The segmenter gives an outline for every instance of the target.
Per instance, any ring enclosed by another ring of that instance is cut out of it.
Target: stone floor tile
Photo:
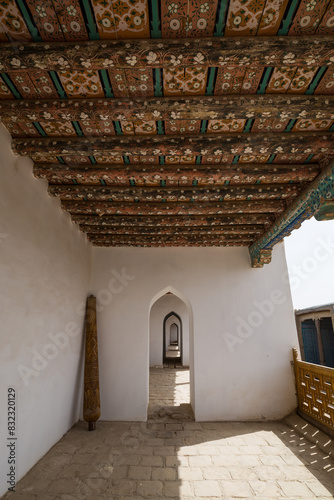
[[[203,476],[205,480],[216,480],[231,479],[231,476],[228,468],[226,467],[216,467],[210,466],[212,467],[206,467],[202,468]]]
[[[145,480],[149,480],[151,477],[151,473],[152,469],[151,467],[141,466],[130,466],[129,469],[128,474],[128,478],[130,479]]]
[[[252,492],[248,482],[244,481],[223,481],[222,484],[223,493],[228,497],[233,498],[247,498],[252,496]]]
[[[111,498],[115,498],[116,496],[127,495],[131,495],[135,493],[136,492],[137,482],[132,480],[122,479],[118,480],[112,480],[108,486],[106,492],[106,494],[110,495]]]
[[[212,461],[211,456],[207,455],[199,455],[195,456],[189,456],[189,465],[192,467],[203,467],[210,466],[212,465]]]
[[[152,480],[169,481],[175,481],[177,478],[177,473],[175,468],[167,467],[153,467],[152,470]]]
[[[333,484],[332,491],[332,492],[323,485],[317,481],[313,480],[309,480],[305,482],[307,486],[313,493],[317,498],[321,496],[322,497],[326,497],[333,498],[333,494],[332,493],[334,493],[333,488],[334,490],[334,486]]]
[[[154,455],[152,456],[145,456],[140,458],[140,465],[143,466],[162,467],[164,466],[164,461],[163,457]],[[167,464],[166,464],[167,466],[169,465]]]
[[[158,481],[142,481],[138,483],[137,489],[137,493],[145,498],[152,497],[162,497],[163,493],[163,486],[162,482]]]
[[[295,497],[301,498],[304,500],[312,499],[316,497],[315,496],[310,489],[306,484],[298,481],[278,481],[279,486],[280,486],[284,493],[288,498]]]
[[[256,496],[267,496],[271,498],[281,498],[282,496],[282,491],[281,489],[277,483],[273,481],[250,481],[249,483]]]
[[[179,499],[186,497],[194,498],[191,487],[189,482],[185,481],[178,481],[174,482],[170,481],[165,483],[164,488],[165,496],[168,497],[174,497],[178,499],[181,498]]]
[[[207,480],[205,481],[194,481],[193,483],[195,496],[202,497],[216,498],[216,497],[220,498],[222,497],[222,493],[218,482],[216,481],[211,480]]]
[[[191,481],[192,480],[199,480],[203,479],[203,475],[202,470],[200,467],[184,467],[180,466],[179,468],[178,466],[178,475],[179,479]]]

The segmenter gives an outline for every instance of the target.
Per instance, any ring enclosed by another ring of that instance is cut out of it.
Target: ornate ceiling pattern
[[[249,246],[253,266],[259,267],[270,260],[272,246],[314,214],[322,220],[333,216],[334,98],[334,0],[182,0],[1,0],[0,5],[0,119],[12,134],[14,152],[33,158],[35,175],[48,180],[50,194],[59,198],[63,207],[95,246]]]

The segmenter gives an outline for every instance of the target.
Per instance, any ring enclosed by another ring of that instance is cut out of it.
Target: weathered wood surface
[[[14,152],[21,155],[35,155],[52,156],[56,155],[79,156],[110,155],[108,156],[131,155],[142,156],[173,155],[178,156],[217,155],[230,154],[241,155],[284,153],[303,154],[320,152],[325,153],[332,151],[334,139],[334,134],[330,132],[304,132],[302,133],[238,133],[177,136],[160,135],[150,136],[141,135],[129,137],[120,136],[106,136],[90,138],[82,137],[65,138],[13,139],[12,146]]]
[[[232,225],[228,226],[224,225],[216,226],[207,226],[193,227],[185,226],[177,227],[173,226],[155,227],[151,226],[129,227],[100,226],[80,225],[81,230],[86,233],[98,235],[170,235],[192,235],[196,236],[201,235],[223,235],[227,236],[243,234],[262,234],[266,226],[258,224],[251,224],[243,225],[239,225]]]
[[[231,201],[196,203],[191,202],[185,203],[162,203],[144,202],[130,203],[114,202],[92,201],[88,202],[68,200],[62,200],[61,207],[71,213],[92,215],[96,214],[107,215],[183,215],[201,215],[251,213],[280,213],[285,210],[286,204],[284,200],[279,200],[239,201],[235,202]]]
[[[104,228],[112,225],[115,228],[126,227],[130,228],[153,227],[180,227],[184,228],[191,227],[207,228],[225,225],[226,227],[238,225],[260,225],[269,226],[275,219],[274,214],[250,213],[212,216],[203,216],[199,215],[191,216],[165,215],[167,216],[125,216],[117,215],[113,216],[81,215],[72,214],[72,219],[75,223],[79,224],[82,229],[87,225],[91,227]]]
[[[191,185],[195,181],[200,185],[219,185],[228,182],[232,184],[239,184],[260,182],[264,184],[296,182],[311,182],[318,174],[321,168],[316,164],[307,165],[255,164],[248,165],[234,164],[221,166],[203,165],[197,165],[187,166],[181,165],[177,168],[168,165],[160,166],[145,165],[131,166],[114,166],[110,164],[103,164],[87,166],[74,165],[68,166],[57,164],[44,164],[34,163],[34,176],[41,178],[46,178],[50,184],[73,184],[74,179],[80,184],[101,185],[101,180],[107,185],[121,185],[128,186],[131,180],[137,185],[144,185],[159,186],[162,181],[168,186],[177,185]]]
[[[129,121],[138,120],[197,120],[220,119],[244,119],[248,118],[291,119],[305,118],[314,119],[334,119],[334,96],[308,95],[234,95],[210,97],[206,96],[191,96],[139,98],[128,98],[102,99],[98,98],[78,99],[45,99],[35,100],[31,99],[0,101],[0,120],[18,122],[50,121],[87,120],[125,120]]]
[[[252,243],[252,240],[215,240],[207,240],[196,241],[174,240],[167,242],[162,240],[158,240],[155,242],[150,241],[150,240],[142,242],[137,240],[138,241],[120,240],[118,237],[116,241],[106,240],[90,240],[88,237],[87,239],[91,242],[93,246],[106,247],[178,247],[238,247],[242,246],[247,247]]]
[[[100,408],[99,378],[98,357],[97,329],[96,314],[96,298],[91,295],[87,298],[86,313],[86,319],[85,324],[86,328],[85,349],[84,382],[83,418],[89,425],[89,430],[93,430],[95,427],[95,423],[99,418],[101,413]]]
[[[278,219],[250,248],[250,253],[253,267],[262,267],[264,262],[261,259],[261,251],[270,252],[275,244],[283,240],[284,237],[289,235],[291,231],[299,227],[303,221],[308,219],[318,212],[322,204],[325,200],[334,198],[334,161],[332,161],[323,171],[286,210]]]
[[[254,241],[255,237],[254,235],[234,235],[229,238],[229,237],[221,235],[216,236],[212,235],[186,236],[188,235],[143,235],[123,236],[111,237],[113,236],[93,235],[87,235],[88,240],[94,243],[107,244],[111,246],[178,246],[191,245],[200,246],[203,244],[209,244],[213,246],[233,246],[237,243],[244,246],[249,246]]]
[[[90,70],[98,70],[112,68],[166,68],[194,66],[204,67],[232,65],[245,66],[328,66],[334,63],[334,39],[330,36],[303,35],[295,37],[291,36],[257,37],[233,37],[201,38],[197,39],[187,38],[187,43],[182,39],[167,39],[163,40],[149,39],[116,40],[90,41],[78,43],[74,42],[20,43],[1,44],[1,71],[20,71],[27,70],[31,71]]]
[[[54,185],[50,185],[48,189],[49,193],[60,198],[62,200],[90,200],[121,202],[129,202],[146,201],[150,202],[175,201],[211,201],[234,200],[243,200],[250,199],[254,200],[265,199],[284,199],[297,196],[301,189],[301,184],[248,184],[244,185],[213,187],[209,186],[203,187],[184,188],[180,187],[162,187],[158,188],[154,186],[134,187],[104,186]]]

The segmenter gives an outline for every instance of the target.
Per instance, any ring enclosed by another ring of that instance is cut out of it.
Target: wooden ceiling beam
[[[103,235],[87,234],[88,240],[94,243],[98,242],[106,244],[109,246],[161,246],[181,246],[185,245],[194,246],[201,246],[202,243],[209,243],[213,246],[224,246],[228,244],[232,247],[235,242],[239,243],[245,246],[249,246],[254,241],[255,237],[254,235],[234,235],[229,238],[222,235],[199,235],[197,236],[191,235],[126,235],[113,237],[112,235]]]
[[[88,225],[99,228],[108,227],[112,225],[114,228],[121,227],[133,228],[150,227],[190,227],[209,228],[217,226],[227,226],[225,227],[240,225],[258,225],[267,227],[273,223],[276,216],[272,213],[245,213],[240,214],[226,215],[219,215],[207,216],[203,215],[181,216],[175,215],[157,216],[140,216],[114,215],[109,216],[87,215],[80,215],[72,214],[72,220],[83,228],[84,226]]]
[[[214,66],[259,66],[263,67],[274,66],[328,66],[333,64],[334,50],[334,41],[331,35],[301,35],[303,36],[243,37],[187,38],[187,43],[182,39],[152,39],[110,40],[75,42],[52,42],[26,43],[14,42],[1,44],[1,71],[28,71],[95,70],[114,68],[132,69],[143,68],[179,68],[189,66],[199,66],[204,68]]]
[[[221,215],[249,213],[269,213],[278,214],[283,212],[287,206],[284,200],[232,201],[197,203],[191,202],[155,203],[151,202],[147,203],[143,202],[128,203],[118,202],[88,201],[84,201],[62,200],[61,207],[72,214],[97,215],[181,215],[189,216],[194,215]]]
[[[265,229],[264,225],[257,224],[237,225],[228,226],[224,225],[216,226],[201,226],[197,227],[181,226],[177,227],[173,226],[156,227],[148,226],[135,227],[113,226],[80,225],[80,228],[83,232],[91,234],[112,235],[155,235],[159,234],[166,235],[220,235],[230,236],[237,234],[262,234]]]
[[[154,242],[150,240],[142,242],[143,241],[129,241],[128,239],[106,240],[92,239],[88,236],[87,239],[91,242],[93,246],[106,247],[234,247],[238,246],[249,247],[254,239],[236,240],[206,239],[202,238],[201,240],[176,240],[166,241],[158,240]]]
[[[273,183],[304,182],[310,182],[319,174],[320,168],[318,164],[303,165],[293,164],[288,165],[276,164],[235,164],[214,166],[210,165],[193,165],[189,166],[181,165],[164,165],[158,166],[146,165],[130,166],[126,165],[120,166],[115,166],[111,164],[103,164],[87,166],[79,165],[68,166],[57,164],[43,164],[35,163],[33,171],[36,178],[46,178],[50,184],[73,184],[73,179],[81,185],[101,185],[101,180],[108,185],[128,186],[131,180],[137,186],[159,186],[161,182],[165,182],[167,186],[178,185],[191,185],[195,181],[199,186],[210,185],[219,185],[228,182],[234,184],[254,183],[260,181],[264,184]]]
[[[334,120],[334,96],[300,95],[285,94],[281,95],[258,95],[201,96],[187,96],[151,98],[124,98],[102,99],[98,98],[78,99],[42,99],[4,100],[0,102],[0,120],[14,122],[58,121],[79,120],[125,120],[129,121],[138,120],[189,120],[266,118],[267,119],[325,119]]]
[[[251,184],[230,186],[210,187],[212,186],[187,188],[181,187],[157,187],[153,186],[133,187],[109,186],[82,186],[81,185],[49,185],[48,190],[53,196],[57,196],[62,200],[75,200],[125,202],[129,202],[148,201],[148,202],[203,201],[244,200],[250,199],[254,200],[267,199],[284,199],[296,196],[299,194],[302,188],[301,184]]]
[[[259,154],[260,155],[281,153],[290,154],[303,154],[321,152],[325,154],[330,152],[334,141],[334,133],[328,132],[312,132],[294,133],[237,133],[215,134],[204,134],[181,136],[155,135],[123,136],[107,136],[87,138],[88,137],[35,138],[13,139],[12,146],[14,153],[22,155],[45,156],[63,155],[68,156],[86,156],[103,155],[116,156],[123,155],[156,156],[160,155],[185,156],[210,155],[220,156],[224,154],[247,155]]]

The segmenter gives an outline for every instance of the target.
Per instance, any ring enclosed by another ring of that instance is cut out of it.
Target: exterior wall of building
[[[287,414],[296,407],[294,381],[290,361],[292,357],[291,349],[298,344],[290,291],[286,278],[286,265],[283,243],[274,248],[273,262],[262,269],[251,269],[247,248],[94,248],[91,292],[96,295],[99,306],[98,325],[100,364],[102,420],[145,420],[149,395],[150,335],[150,313],[159,298],[170,291],[186,304],[189,317],[191,400],[197,421],[221,420],[277,419]]]
[[[0,495],[7,491],[6,475],[9,471],[7,440],[7,397],[8,387],[16,390],[16,480],[20,479],[62,436],[79,418],[82,398],[83,328],[84,311],[81,306],[85,301],[90,279],[90,245],[59,207],[59,202],[47,195],[46,182],[33,178],[31,159],[15,157],[10,150],[10,136],[4,128],[0,125],[0,301],[1,321],[0,336],[1,340],[0,361],[0,443],[1,447],[0,460]]]

